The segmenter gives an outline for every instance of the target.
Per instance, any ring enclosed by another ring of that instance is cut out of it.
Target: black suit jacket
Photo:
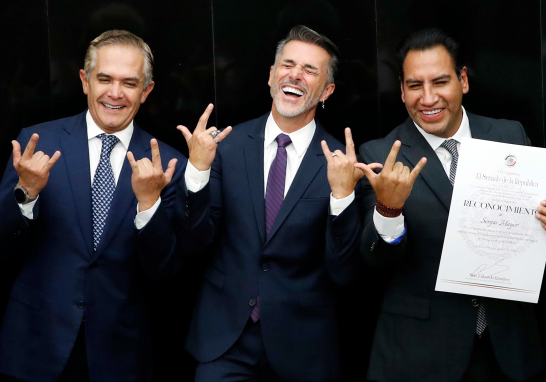
[[[260,318],[263,340],[268,359],[275,372],[283,379],[303,381],[331,381],[340,378],[338,338],[334,290],[334,284],[347,284],[360,278],[363,262],[358,250],[361,227],[358,203],[354,202],[338,216],[329,216],[330,187],[327,178],[327,164],[320,145],[320,140],[326,140],[332,150],[345,148],[318,124],[315,134],[286,196],[274,224],[270,238],[266,240],[264,200],[264,132],[268,114],[236,126],[232,132],[219,146],[212,168],[210,181],[204,189],[196,193],[188,192],[183,182],[178,189],[180,213],[194,243],[203,247],[212,242],[212,254],[196,304],[185,348],[200,362],[209,362],[220,356],[232,346],[242,333],[253,308],[249,303],[252,298],[260,297]]]
[[[373,222],[373,209],[376,199],[375,194],[368,181],[364,181],[364,227],[360,250],[369,266],[386,268],[387,288],[383,300],[372,349],[368,378],[377,381],[459,381],[469,361],[475,334],[477,311],[472,300],[477,297],[434,291],[452,195],[452,186],[436,154],[409,118],[384,138],[369,142],[360,147],[360,155],[366,163],[384,162],[394,142],[399,139],[402,144],[397,160],[412,169],[423,156],[429,160],[417,179],[403,210],[407,232],[402,241],[395,245],[388,244],[379,237]],[[522,381],[540,372],[544,365],[544,356],[539,337],[533,304],[496,299],[484,298],[489,331],[496,357],[503,372],[513,380]],[[496,120],[467,113],[473,138],[523,145],[531,145],[523,128],[517,121]]]
[[[175,187],[184,172],[186,160],[179,152],[159,142],[164,168],[173,156],[179,159],[173,181],[161,192],[162,202],[149,223],[139,231],[134,224],[137,202],[131,186],[132,171],[128,161],[124,161],[102,237],[97,250],[93,250],[91,185],[87,131],[85,113],[23,129],[17,139],[24,148],[33,132],[41,135],[36,150],[51,155],[58,149],[62,155],[51,171],[47,185],[41,192],[34,211],[35,219],[30,221],[23,217],[12,192],[19,178],[10,160],[0,186],[0,240],[2,247],[1,259],[10,256],[23,256],[23,265],[11,291],[11,296],[0,332],[0,372],[26,381],[55,382],[63,370],[73,347],[84,315],[88,367],[91,381],[150,381],[152,374],[151,338],[149,324],[150,317],[145,299],[148,279],[172,276],[179,268],[182,260],[173,226]],[[150,141],[152,137],[135,124],[129,147],[136,159],[151,158]]]

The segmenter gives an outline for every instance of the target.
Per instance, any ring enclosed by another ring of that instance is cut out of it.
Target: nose
[[[123,98],[124,95],[122,87],[120,83],[118,82],[113,82],[109,88],[108,91],[107,95],[113,99],[118,99]]]
[[[438,100],[438,96],[433,86],[431,85],[425,85],[423,88],[423,93],[421,99],[421,104],[424,106],[432,107],[436,104]]]
[[[294,81],[298,81],[302,80],[303,72],[303,66],[299,64],[297,64],[293,66],[290,71],[289,78]]]

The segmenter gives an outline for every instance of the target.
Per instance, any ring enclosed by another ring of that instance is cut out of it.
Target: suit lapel
[[[264,182],[264,133],[267,120],[269,113],[257,120],[253,130],[248,134],[249,138],[247,143],[244,147],[244,153],[248,182],[257,225],[259,230],[260,236],[263,244],[265,241],[265,221]]]
[[[324,156],[320,144],[321,140],[325,139],[325,132],[321,125],[317,122],[315,133],[307,151],[285,198],[282,204],[271,231],[270,237],[266,244],[268,243],[282,224],[286,219],[320,169],[325,163]]]
[[[101,255],[115,236],[127,214],[130,208],[134,208],[136,213],[136,198],[132,189],[131,181],[132,171],[127,159],[125,158],[108,215],[102,237],[92,259],[93,262]],[[150,149],[149,143],[145,137],[142,130],[134,123],[134,129],[129,146],[128,151],[132,151],[136,160],[142,159]]]
[[[450,206],[453,188],[442,165],[435,152],[429,144],[414,125],[412,120],[408,118],[401,129],[400,138],[402,145],[400,153],[415,167],[421,158],[426,157],[428,162],[419,174],[422,178],[448,210]]]
[[[89,150],[87,134],[87,128],[85,119],[86,111],[73,118],[74,119],[65,128],[66,135],[61,137],[62,157],[66,166],[69,181],[75,204],[80,226],[90,258],[93,252],[92,202],[91,199],[91,186],[89,156]]]

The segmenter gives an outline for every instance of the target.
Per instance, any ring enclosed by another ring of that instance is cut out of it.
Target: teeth
[[[428,115],[432,115],[437,114],[443,110],[441,109],[435,109],[437,110],[427,111],[421,111],[425,114]]]
[[[283,87],[282,90],[287,93],[291,93],[302,96],[304,93],[301,91],[291,87]]]
[[[113,109],[120,109],[124,106],[115,106],[103,103],[103,104],[106,108]]]

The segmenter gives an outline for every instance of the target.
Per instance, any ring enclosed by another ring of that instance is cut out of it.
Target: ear
[[[271,84],[274,70],[274,66],[271,66],[270,69],[268,84],[271,88]]]
[[[322,101],[324,101],[333,93],[335,89],[335,84],[333,83],[331,83],[327,85],[322,94],[319,100]]]
[[[147,98],[147,97],[151,92],[153,89],[155,85],[155,83],[153,80],[147,87],[144,91],[141,97],[141,104],[145,102]]]
[[[79,74],[82,84],[84,94],[88,95],[89,91],[89,81],[88,83],[86,72],[82,69],[80,69]]]
[[[400,84],[401,90],[401,98],[403,103],[405,103],[405,99],[404,88],[402,81]]]
[[[464,94],[468,93],[469,89],[469,83],[467,75],[467,68],[468,67],[464,66],[461,71],[461,80],[460,80],[462,85],[463,93]]]

